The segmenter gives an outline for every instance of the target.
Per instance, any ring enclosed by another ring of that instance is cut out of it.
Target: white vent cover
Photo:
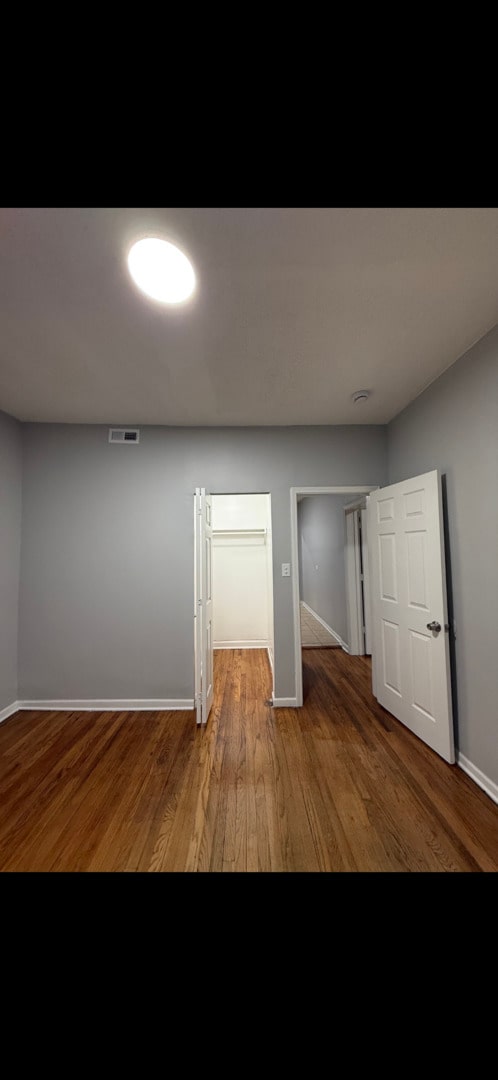
[[[139,429],[127,429],[109,428],[109,443],[131,444],[135,444],[139,443],[139,438],[140,434]]]

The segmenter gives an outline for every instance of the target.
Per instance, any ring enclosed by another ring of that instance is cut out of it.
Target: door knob
[[[441,630],[441,625],[438,621],[433,621],[427,624],[427,629],[428,629],[435,632],[440,632]]]

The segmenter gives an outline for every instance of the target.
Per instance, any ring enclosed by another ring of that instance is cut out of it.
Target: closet
[[[273,663],[273,583],[271,517],[270,495],[266,493],[212,495],[213,607],[213,626],[214,648],[266,648]]]

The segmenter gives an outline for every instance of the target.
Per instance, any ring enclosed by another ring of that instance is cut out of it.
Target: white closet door
[[[194,593],[195,687],[196,719],[198,724],[206,724],[213,700],[213,639],[212,616],[212,518],[211,497],[204,488],[196,488],[194,500],[194,546],[195,550]]]

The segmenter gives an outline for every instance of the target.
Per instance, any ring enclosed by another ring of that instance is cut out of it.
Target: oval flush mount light
[[[356,403],[368,399],[370,395],[370,391],[366,390],[360,390],[353,393],[352,398],[353,402]]]
[[[130,274],[136,285],[149,297],[166,304],[177,304],[185,300],[193,293],[196,281],[193,268],[189,260],[175,245],[162,239],[149,237],[140,240],[133,244],[128,254],[128,266]]]

